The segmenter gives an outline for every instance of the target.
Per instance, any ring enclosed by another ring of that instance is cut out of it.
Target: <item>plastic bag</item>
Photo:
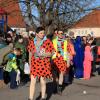
[[[24,66],[24,73],[26,74],[30,74],[30,67],[28,63],[26,62]]]

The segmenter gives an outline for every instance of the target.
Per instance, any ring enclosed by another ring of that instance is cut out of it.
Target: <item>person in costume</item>
[[[74,76],[74,69],[73,62],[73,58],[75,55],[74,45],[73,44],[70,37],[67,36],[66,38],[68,43],[67,48],[67,68],[68,68],[65,75],[64,76],[64,84],[67,85],[71,84],[73,80]]]
[[[85,80],[90,79],[91,73],[92,64],[93,58],[91,50],[90,44],[87,44],[85,48],[85,52],[84,63],[84,79],[87,79]]]
[[[67,67],[67,61],[66,63],[67,59],[67,39],[66,41],[63,37],[63,31],[62,30],[58,30],[58,32],[55,32],[55,33],[54,37],[52,41],[55,49],[56,51],[52,57],[52,59],[54,64],[57,68],[59,74],[58,79],[57,91],[60,95],[62,92],[63,78],[65,72]]]
[[[74,46],[76,54],[76,56],[75,54],[73,61],[74,59],[74,74],[76,78],[83,78],[83,68],[84,54],[84,47],[82,43],[82,38],[79,36],[77,36],[75,41]]]
[[[41,100],[45,100],[46,88],[46,78],[52,78],[51,67],[50,61],[50,57],[51,57],[54,50],[54,48],[52,42],[48,39],[47,38],[44,33],[45,33],[44,30],[44,28],[40,27],[39,26],[36,30],[36,35],[34,39],[29,41],[28,49],[29,53],[30,51],[32,55],[31,60],[31,66],[30,64],[31,68],[30,74],[31,80],[30,87],[29,100],[33,100],[34,96],[35,89],[36,79],[38,78],[40,79],[41,89]]]
[[[13,89],[17,88],[17,79],[16,81],[17,77],[17,73],[20,72],[17,65],[16,58],[17,53],[17,49],[14,49],[13,52],[9,53],[6,57],[5,60],[7,61],[7,65],[6,66],[5,71],[9,72],[10,80],[10,88]]]

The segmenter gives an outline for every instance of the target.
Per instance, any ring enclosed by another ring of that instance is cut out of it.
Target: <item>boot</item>
[[[57,92],[60,96],[62,93],[62,85],[58,85],[57,90]]]

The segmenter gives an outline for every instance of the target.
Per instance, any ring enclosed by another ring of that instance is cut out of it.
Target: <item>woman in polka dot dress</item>
[[[35,36],[34,40],[30,40],[29,43],[28,47],[28,51],[31,52],[32,55],[31,60],[31,76],[30,91],[29,100],[33,100],[35,88],[36,80],[37,76],[40,80],[41,88],[41,96],[42,100],[45,100],[46,84],[45,78],[50,78],[52,77],[51,70],[50,57],[51,57],[54,50],[52,42],[48,39],[46,37],[44,33],[44,29],[42,27],[38,27],[36,31],[36,38]]]

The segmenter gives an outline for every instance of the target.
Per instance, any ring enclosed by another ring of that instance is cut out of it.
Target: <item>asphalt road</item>
[[[65,88],[63,91],[62,95],[54,94],[52,92],[54,87],[53,86],[52,82],[48,82],[47,85],[47,100],[100,100],[100,76],[96,76],[94,77],[93,77],[89,80],[82,80],[74,79],[73,84],[70,85],[66,87]],[[0,100],[28,100],[29,84],[29,83],[24,86],[22,86],[17,89],[13,90],[9,89],[9,87],[8,86],[4,88],[1,88],[0,91]],[[35,99],[33,100],[39,100],[40,89],[40,85],[38,82],[36,85]]]

